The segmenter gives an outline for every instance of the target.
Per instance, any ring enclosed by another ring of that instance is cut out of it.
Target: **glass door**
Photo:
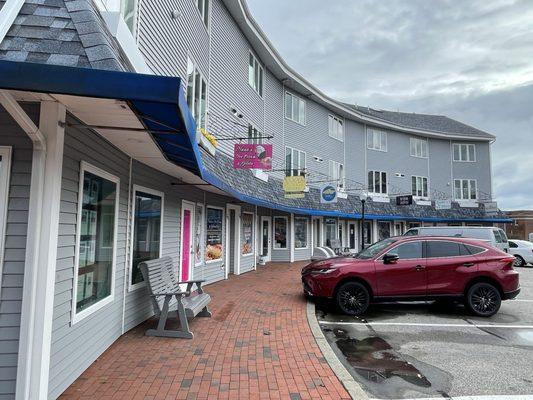
[[[270,253],[271,245],[271,222],[270,217],[261,217],[261,239],[260,246],[261,256],[266,262],[270,261],[271,257],[271,251]]]

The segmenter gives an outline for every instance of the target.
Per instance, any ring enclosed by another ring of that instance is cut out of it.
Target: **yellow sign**
[[[289,199],[298,199],[305,198],[305,194],[304,192],[300,192],[288,193],[286,192],[284,196],[284,198]]]
[[[284,178],[283,185],[284,192],[287,193],[304,192],[304,191],[306,187],[306,180],[304,176],[289,176]]]

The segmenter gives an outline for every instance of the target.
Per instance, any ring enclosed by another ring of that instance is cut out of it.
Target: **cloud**
[[[252,12],[273,43],[291,66],[328,94],[343,101],[380,108],[413,112],[443,114],[496,135],[492,153],[495,196],[504,209],[533,208],[533,118],[533,24],[533,2],[526,0],[474,0],[466,2],[451,0],[381,0],[338,0],[326,2],[319,0],[248,0]]]

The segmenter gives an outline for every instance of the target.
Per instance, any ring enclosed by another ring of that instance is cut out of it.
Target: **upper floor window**
[[[207,89],[207,82],[198,68],[190,58],[188,58],[187,71],[187,103],[196,122],[197,129],[201,128],[206,129],[206,111]]]
[[[263,94],[263,68],[255,57],[251,52],[249,58],[249,84],[262,98]]]
[[[416,176],[412,176],[412,195],[414,196],[427,198],[428,196],[428,178],[426,177]]]
[[[464,162],[475,162],[476,160],[475,144],[463,144],[455,143],[453,146],[453,161]]]
[[[293,121],[303,125],[305,124],[306,116],[306,102],[302,99],[286,91],[285,98],[285,117]]]
[[[343,164],[340,163],[335,161],[330,160],[329,163],[329,176],[332,181],[332,183],[337,184],[337,187],[343,189],[345,186],[345,176]]]
[[[248,143],[251,144],[261,144],[262,142],[262,135],[258,129],[257,127],[256,127],[252,124],[248,124]]]
[[[374,150],[382,151],[387,152],[387,133],[383,131],[372,129],[367,129],[367,148]]]
[[[305,176],[306,162],[306,152],[298,150],[290,147],[286,147],[286,153],[285,172],[286,176],[299,176],[297,175]]]
[[[340,118],[329,114],[328,119],[328,126],[329,136],[330,136],[338,140],[343,141],[344,137],[344,127],[343,120]]]
[[[368,171],[368,189],[370,193],[387,194],[387,173],[379,171]]]
[[[455,179],[454,182],[454,192],[456,200],[477,200],[477,181],[472,179]]]
[[[209,29],[210,0],[195,0],[196,5],[200,13],[200,15],[207,29],[208,27]]]
[[[132,34],[135,33],[135,26],[137,7],[137,0],[121,0],[121,13],[126,24]]]
[[[414,138],[410,138],[410,155],[414,157],[427,158],[428,156],[428,143],[427,139]]]

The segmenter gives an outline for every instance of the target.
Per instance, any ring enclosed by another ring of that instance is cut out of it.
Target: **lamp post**
[[[365,246],[365,218],[365,204],[368,197],[369,196],[365,193],[361,193],[359,197],[361,201],[362,206],[361,223],[361,250],[364,250]]]

